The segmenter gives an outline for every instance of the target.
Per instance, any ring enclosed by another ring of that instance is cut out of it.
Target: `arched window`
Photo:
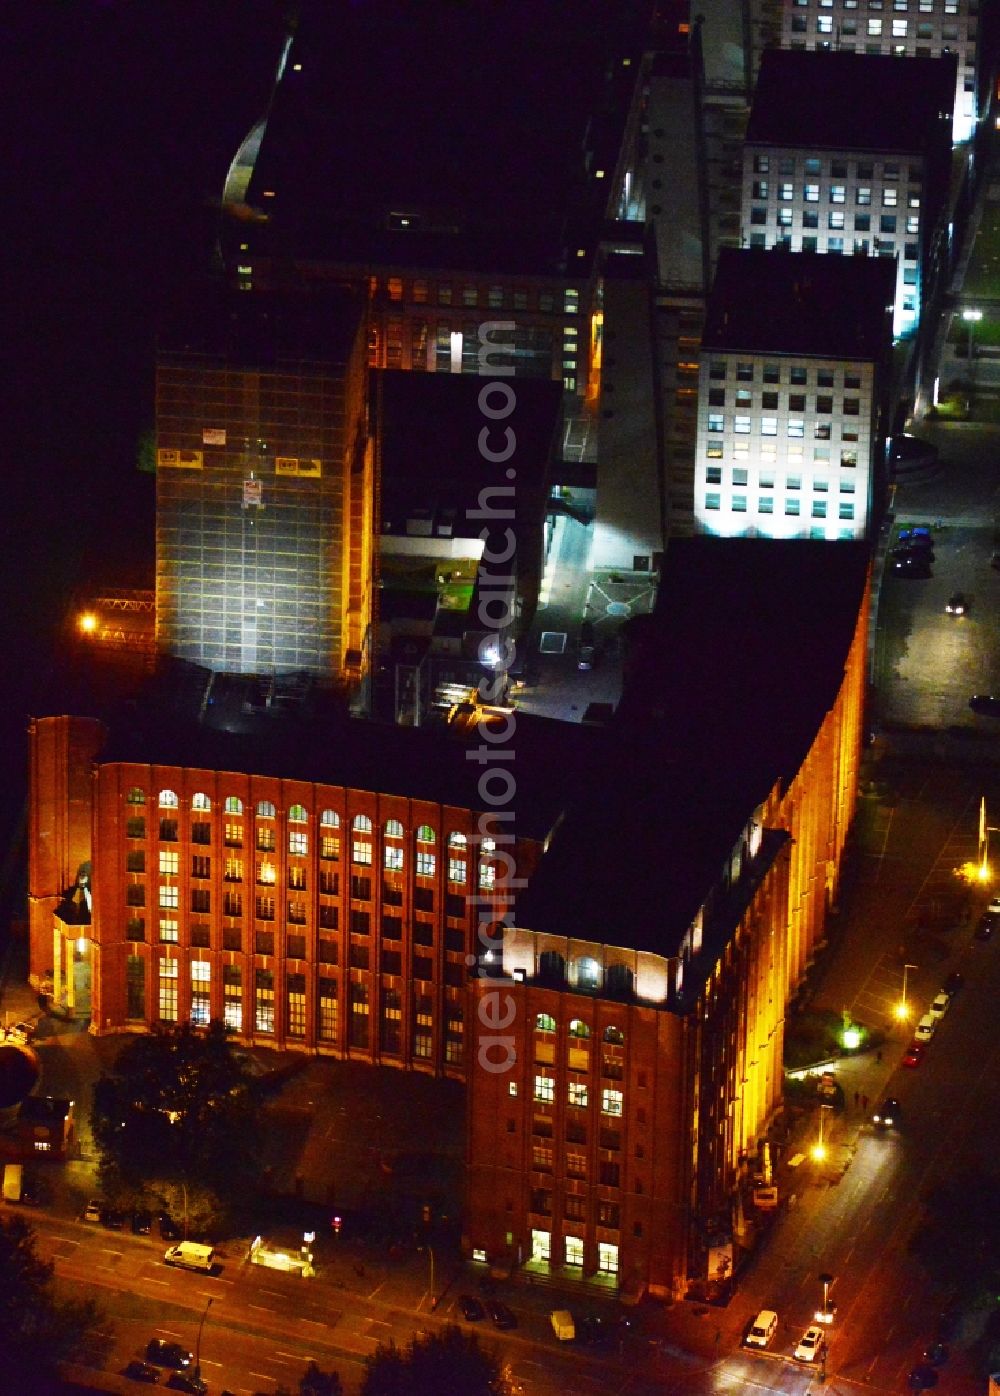
[[[424,824],[417,828],[416,837],[418,842],[433,844],[436,838],[434,829],[430,825]]]
[[[487,855],[495,853],[496,849],[496,840],[491,836],[483,836],[481,840],[481,850],[482,854]]]
[[[624,1046],[625,1038],[623,1031],[619,1028],[615,1026],[610,1026],[605,1029],[603,1036],[603,1042],[611,1045]]]
[[[556,1028],[556,1024],[554,1019],[550,1014],[541,1013],[536,1016],[535,1029],[536,1032],[555,1032]]]
[[[243,811],[243,804],[241,798],[234,796],[225,797],[224,806],[224,813],[234,815],[242,815]]]
[[[590,1037],[590,1028],[586,1023],[578,1019],[573,1019],[569,1025],[569,1036],[578,1039],[586,1039]]]
[[[194,811],[200,811],[207,812],[211,810],[211,800],[208,795],[203,792],[197,792],[192,796],[191,803],[191,809]]]
[[[456,831],[449,834],[448,839],[448,846],[452,848],[465,848],[467,845],[467,837],[462,833]]]
[[[130,805],[145,805],[145,792],[141,789],[137,787],[132,787],[127,792],[126,799],[126,803]]]
[[[626,966],[618,964],[609,968],[606,980],[606,991],[609,996],[620,998],[631,998],[634,991],[634,975],[632,970]]]
[[[340,817],[333,809],[325,809],[321,812],[320,821],[322,827],[339,828],[340,824]]]
[[[556,951],[544,951],[539,955],[538,970],[539,981],[547,985],[560,986],[565,983],[565,959]]]
[[[289,808],[288,815],[288,821],[291,823],[306,823],[308,818],[305,808],[300,804],[294,804]]]
[[[404,829],[402,824],[399,820],[391,819],[386,822],[385,829],[385,836],[395,838],[402,838],[404,835]]]
[[[159,791],[159,808],[177,808],[179,803],[177,794],[173,790],[167,789]]]
[[[352,827],[355,832],[361,832],[368,833],[372,832],[372,822],[369,816],[362,814],[355,816],[352,822]]]
[[[256,814],[258,818],[274,818],[276,813],[275,806],[271,801],[259,801],[256,807]]]
[[[576,988],[582,991],[594,991],[600,988],[602,976],[600,963],[592,957],[581,957],[574,961],[571,967],[570,982]]]

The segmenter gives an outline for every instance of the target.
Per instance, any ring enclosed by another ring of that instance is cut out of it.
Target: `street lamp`
[[[974,381],[974,342],[973,335],[974,325],[982,319],[983,311],[975,309],[964,309],[961,316],[968,326],[968,336],[967,355],[969,372],[970,396]]]
[[[835,1277],[827,1271],[818,1275],[818,1280],[823,1286],[823,1301],[822,1308],[813,1313],[815,1321],[829,1325],[833,1322],[835,1307],[830,1304],[829,1293]]]
[[[426,1251],[429,1256],[430,1278],[430,1306],[433,1312],[437,1306],[437,1300],[435,1292],[435,1261],[433,1248],[428,1243],[418,1248]]]
[[[817,1141],[812,1147],[810,1152],[813,1159],[818,1162],[822,1162],[826,1158],[827,1152],[824,1140],[824,1122],[825,1116],[823,1111],[832,1110],[832,1105],[826,1104],[821,1104],[819,1108],[819,1129]]]
[[[900,1000],[895,1007],[895,1016],[899,1021],[904,1022],[909,1018],[909,1011],[907,999],[907,979],[908,971],[912,969],[917,969],[919,966],[909,963],[904,963],[903,968],[903,974],[902,995]]]
[[[209,1310],[213,1302],[213,1297],[209,1297],[200,1321],[197,1336],[195,1352],[194,1373],[195,1377],[200,1377],[200,1346],[204,1325]]]

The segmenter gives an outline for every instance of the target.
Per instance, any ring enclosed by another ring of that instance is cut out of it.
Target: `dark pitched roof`
[[[702,349],[795,355],[844,360],[878,360],[890,348],[892,329],[891,311],[896,291],[896,259],[766,250],[765,249],[721,249],[702,336]]]
[[[518,908],[518,923],[532,929],[674,955],[681,938],[713,886],[749,817],[777,782],[794,778],[839,690],[865,589],[869,555],[865,544],[697,538],[670,542],[656,614],[632,625],[624,697],[614,722],[591,752],[585,795],[568,811]]]
[[[749,145],[784,145],[797,148],[918,154],[925,152],[945,127],[949,140],[957,77],[956,55],[926,58],[832,52],[767,49],[763,52],[746,138]]]

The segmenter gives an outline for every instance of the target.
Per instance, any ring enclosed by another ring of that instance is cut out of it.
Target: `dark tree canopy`
[[[55,1377],[58,1363],[86,1353],[91,1359],[102,1356],[103,1343],[97,1331],[102,1320],[99,1311],[91,1301],[60,1301],[55,1298],[52,1279],[53,1267],[36,1256],[32,1231],[22,1217],[0,1218],[0,1352],[3,1356],[0,1386],[7,1396],[29,1396],[42,1390],[49,1379]]]
[[[212,1211],[240,1198],[254,1173],[257,1157],[256,1111],[261,1091],[241,1056],[235,1052],[221,1023],[212,1023],[206,1032],[187,1025],[136,1037],[122,1051],[111,1074],[103,1074],[95,1085],[91,1122],[96,1142],[102,1153],[102,1178],[109,1193],[123,1195],[148,1190],[161,1196],[182,1190],[189,1209]]]
[[[416,1337],[402,1350],[393,1343],[380,1345],[366,1361],[366,1372],[360,1396],[439,1396],[443,1393],[460,1393],[464,1396],[510,1396],[511,1385],[498,1357],[481,1346],[477,1336],[452,1325],[440,1331]]]

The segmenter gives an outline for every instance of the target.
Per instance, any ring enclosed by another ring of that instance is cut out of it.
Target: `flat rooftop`
[[[891,349],[892,309],[896,292],[896,259],[765,250],[722,248],[719,255],[714,283],[710,294],[702,340],[702,351],[765,353],[856,361],[877,361]]]
[[[272,367],[282,363],[305,362],[343,366],[352,352],[367,305],[364,290],[337,287],[301,293],[271,292],[239,293],[211,280],[191,287],[187,296],[172,305],[159,326],[158,350],[161,355],[196,356],[238,367]]]
[[[250,230],[254,246],[341,261],[533,271],[554,273],[563,263],[568,227],[606,196],[607,180],[599,184],[585,174],[582,141],[609,146],[608,128],[621,127],[652,9],[647,0],[472,0],[422,0],[418,6],[383,0],[350,5],[312,2],[303,11],[267,113],[267,125],[246,194],[246,203],[268,215],[268,227]]]
[[[957,59],[954,54],[933,58],[774,49],[764,49],[746,136],[746,145],[921,155],[946,131],[949,144],[957,77]]]
[[[775,785],[794,778],[840,688],[865,591],[870,556],[864,543],[694,538],[670,540],[656,613],[631,622],[625,666],[625,691],[616,717],[593,748],[582,798],[575,797],[517,910],[519,923],[527,928],[671,955],[677,953],[683,935],[712,888],[750,816]]]

